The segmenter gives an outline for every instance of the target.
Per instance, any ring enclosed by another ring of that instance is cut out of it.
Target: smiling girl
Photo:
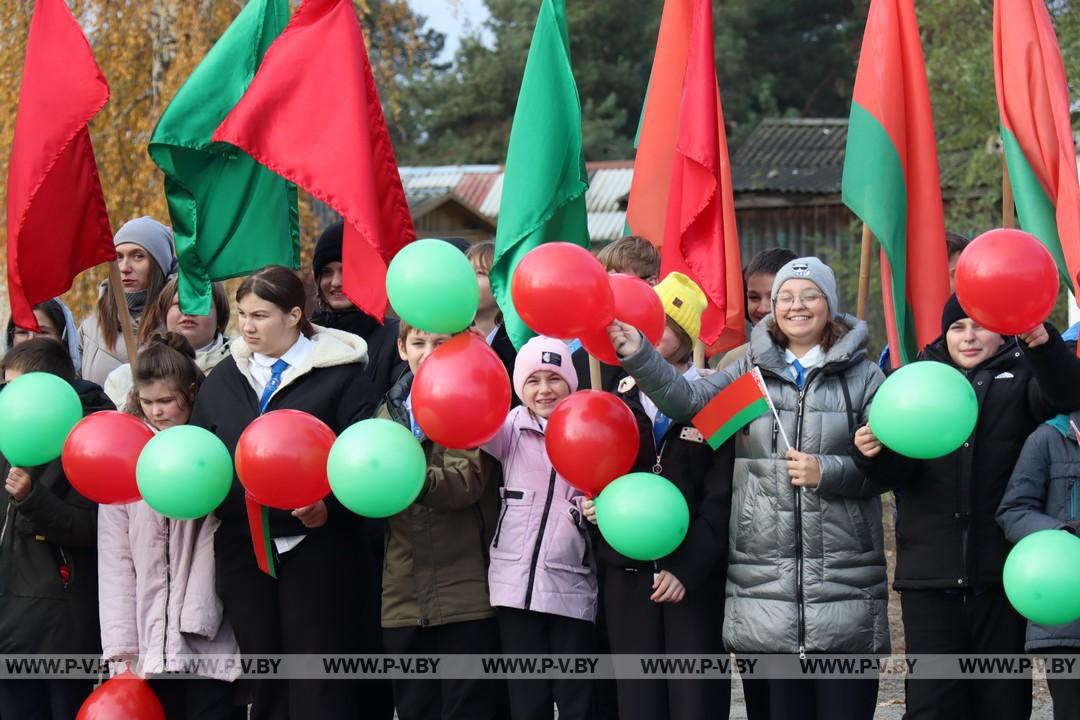
[[[582,654],[592,652],[597,605],[597,577],[582,507],[584,495],[565,481],[553,467],[546,451],[544,433],[547,421],[559,402],[577,389],[578,380],[569,349],[562,341],[536,336],[524,345],[516,357],[513,385],[523,405],[511,410],[499,433],[482,448],[502,463],[504,476],[500,517],[490,548],[489,584],[491,605],[496,609],[504,652],[514,654]],[[509,681],[511,715],[516,720],[550,719],[557,704],[560,718],[570,720],[589,717],[592,687],[590,681]]]
[[[772,286],[772,312],[754,328],[747,356],[726,370],[689,382],[643,339],[638,329],[616,321],[608,332],[625,368],[660,410],[677,422],[687,422],[722,389],[755,366],[760,370],[782,427],[771,412],[760,416],[736,434],[723,641],[729,651],[740,653],[888,653],[886,571],[879,491],[857,468],[849,453],[855,428],[865,422],[871,398],[883,379],[881,371],[866,358],[867,324],[839,311],[836,281],[831,269],[814,256],[791,260],[778,271]],[[869,720],[876,710],[877,680],[768,680],[771,717],[788,717]]]
[[[156,300],[169,275],[173,270],[175,259],[171,230],[150,217],[141,217],[123,224],[113,238],[127,307],[133,323],[136,327],[145,308]],[[79,343],[82,350],[81,377],[102,386],[109,373],[129,360],[121,334],[119,309],[106,281],[102,287],[96,310],[84,320],[79,329]]]
[[[855,435],[856,458],[869,474],[897,487],[897,561],[893,587],[899,591],[907,652],[1021,654],[1024,650],[1026,622],[1010,605],[1002,587],[1002,569],[1011,544],[994,518],[1027,437],[1043,421],[1080,407],[1080,363],[1052,326],[1042,324],[1014,338],[1003,336],[981,326],[966,313],[955,295],[948,300],[942,315],[942,336],[927,347],[918,359],[946,363],[966,375],[979,405],[974,433],[960,448],[942,458],[912,461],[884,448],[867,425]],[[907,713],[922,718],[992,717],[1005,719],[1031,716],[1031,677],[1005,681],[910,680],[906,684]]]

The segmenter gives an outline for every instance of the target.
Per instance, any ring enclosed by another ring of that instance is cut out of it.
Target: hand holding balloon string
[[[1037,347],[1044,344],[1049,341],[1049,335],[1044,325],[1040,324],[1028,332],[1022,333],[1016,336],[1021,340],[1030,348]]]
[[[32,488],[32,482],[29,474],[21,468],[17,467],[12,467],[7,476],[5,482],[5,489],[8,493],[15,501],[20,502],[28,496]]]
[[[856,449],[865,457],[869,459],[876,457],[881,452],[883,445],[874,434],[869,425],[864,425],[857,430],[855,434],[854,441]]]
[[[305,527],[310,528],[317,528],[326,524],[328,517],[327,505],[321,500],[313,504],[293,510],[291,515],[300,520]]]

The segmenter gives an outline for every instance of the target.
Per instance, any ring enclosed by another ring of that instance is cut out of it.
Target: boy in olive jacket
[[[412,413],[411,388],[414,375],[425,358],[451,336],[426,333],[401,322],[397,350],[410,368],[392,387],[377,415],[409,427],[420,441],[428,459],[426,482],[417,500],[408,509],[387,519],[381,620],[386,653],[499,653],[498,626],[488,599],[487,552],[496,523],[498,506],[495,462],[477,450],[452,450],[435,444],[424,436]],[[393,680],[396,709],[400,720],[450,720],[454,718],[495,718],[496,686],[492,680],[425,681]]]

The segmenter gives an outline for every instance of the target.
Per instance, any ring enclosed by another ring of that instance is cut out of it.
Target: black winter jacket
[[[294,379],[288,377],[271,398],[267,410],[291,409],[309,413],[325,423],[338,435],[354,422],[373,416],[378,398],[370,380],[361,370],[364,342],[357,337],[338,331],[318,328],[314,339],[321,346],[312,351],[313,366]],[[234,456],[239,437],[249,424],[259,417],[259,400],[246,375],[238,367],[237,362],[246,363],[252,352],[239,337],[232,345],[232,355],[221,362],[207,378],[197,396],[190,423],[214,432]],[[329,515],[327,523],[318,529],[307,528],[287,510],[270,510],[270,535],[275,538],[335,531],[344,526],[353,529],[359,527],[360,518],[347,510],[330,495],[325,500]],[[248,537],[249,528],[243,488],[236,476],[226,498],[215,512],[221,521],[217,536]]]
[[[401,360],[397,348],[399,322],[396,318],[386,317],[383,324],[379,324],[377,320],[357,309],[338,311],[322,309],[313,316],[312,321],[320,326],[352,333],[362,338],[367,346],[367,362],[364,367],[364,371],[374,385],[376,397],[382,398],[400,377],[407,367]]]
[[[0,653],[96,654],[101,652],[98,618],[97,538],[97,505],[74,490],[63,473],[62,462],[58,459],[46,464],[26,469],[32,478],[32,490],[21,502],[5,496],[5,508],[0,538]],[[75,386],[79,393],[85,416],[100,410],[115,409],[100,387],[88,381],[78,380]],[[12,466],[0,458],[0,472],[4,478]]]
[[[1057,331],[1048,325],[1049,342],[1031,349],[1010,338],[997,354],[966,374],[978,399],[978,420],[973,434],[957,451],[940,458],[928,460],[907,459],[885,448],[874,461],[867,461],[855,450],[854,457],[873,479],[897,487],[897,563],[894,584],[896,590],[962,588],[983,585],[1000,585],[1004,560],[1011,546],[994,518],[1025,440],[1040,422],[1080,406],[1080,360],[1068,350]],[[943,337],[920,354],[920,360],[933,360],[954,366]]]
[[[641,403],[640,392],[632,378],[626,377],[619,384],[619,396],[633,412],[639,428],[640,450],[632,472],[654,472],[671,481],[683,493],[690,511],[690,527],[682,544],[672,553],[656,562],[655,569],[668,571],[675,575],[690,592],[718,583],[723,588],[726,572],[734,461],[734,440],[728,442],[715,452],[695,428],[673,421],[657,448],[650,420]],[[634,568],[643,571],[654,571],[653,563],[633,560],[622,555],[601,540],[597,546],[597,556],[603,564],[616,569]],[[717,596],[718,611],[722,610],[723,597]]]

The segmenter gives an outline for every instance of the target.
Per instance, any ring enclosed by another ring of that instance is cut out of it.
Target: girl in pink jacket
[[[498,434],[482,448],[502,463],[504,480],[499,520],[490,549],[489,586],[491,603],[499,621],[503,652],[513,654],[585,654],[593,652],[597,599],[597,579],[590,538],[581,508],[585,496],[566,482],[553,468],[545,448],[544,433],[547,421],[558,402],[577,389],[577,377],[568,347],[559,340],[537,336],[524,345],[516,357],[513,385],[523,405],[512,409]],[[591,681],[556,680],[550,681],[525,680],[508,682],[511,713],[514,720],[530,720],[553,717],[553,705],[558,706],[560,720],[574,720],[590,717]]]
[[[103,654],[109,660],[126,662],[136,674],[148,678],[169,719],[226,720],[232,716],[234,697],[233,682],[240,672],[238,647],[216,592],[213,535],[219,521],[212,515],[196,520],[173,520],[160,515],[142,500],[126,505],[101,505],[98,516],[99,607]],[[158,335],[140,352],[133,367],[134,385],[128,411],[144,420],[156,431],[187,423],[202,374],[194,364],[194,352],[181,334]],[[201,676],[195,679],[153,679],[166,672],[189,672]],[[212,656],[195,665],[198,656]]]

